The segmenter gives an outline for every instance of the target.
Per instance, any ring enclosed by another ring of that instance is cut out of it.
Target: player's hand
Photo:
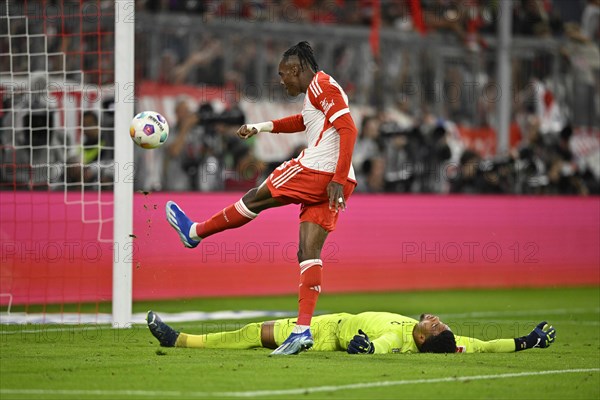
[[[373,343],[369,340],[368,336],[361,330],[359,328],[358,333],[350,342],[346,351],[350,354],[374,354],[374,347]]]
[[[343,185],[336,182],[331,181],[327,187],[327,193],[329,200],[329,209],[333,210],[337,213],[341,209],[343,212],[346,208],[346,202],[344,196],[343,189]]]
[[[549,326],[545,320],[537,325],[535,329],[526,337],[527,347],[532,348],[536,347],[545,348],[550,346],[550,344],[554,342],[556,335],[556,330],[550,324]]]
[[[258,129],[257,128],[252,126],[252,125],[245,124],[238,129],[236,133],[238,137],[242,138],[243,139],[248,139],[258,133]]]

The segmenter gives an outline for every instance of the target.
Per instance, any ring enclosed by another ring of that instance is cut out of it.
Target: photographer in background
[[[176,119],[170,131],[170,139],[165,143],[164,148],[163,178],[162,189],[169,191],[187,191],[192,190],[193,186],[191,175],[197,172],[197,165],[199,161],[201,144],[200,137],[202,134],[198,125],[198,115],[192,112],[186,98],[180,98],[176,101],[175,110]],[[195,171],[187,172],[190,168],[195,168]],[[186,180],[181,178],[186,176]]]
[[[509,185],[511,170],[510,164],[501,159],[497,160],[483,160],[480,155],[471,150],[465,150],[460,158],[460,164],[455,177],[451,180],[450,193],[480,194],[499,194],[509,192]]]
[[[243,124],[245,120],[243,112],[236,106],[229,107],[222,112],[217,112],[210,103],[201,104],[197,112],[193,112],[186,98],[179,98],[175,106],[176,121],[170,132],[170,138],[165,144],[165,153],[162,190],[171,191],[215,191],[224,190],[224,170],[228,158],[236,159],[236,155],[245,153],[238,143],[232,144],[228,133],[228,127]]]

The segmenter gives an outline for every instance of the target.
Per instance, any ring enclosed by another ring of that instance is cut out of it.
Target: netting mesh
[[[34,305],[40,305],[44,311],[49,304],[97,302],[111,298],[101,283],[107,280],[110,289],[110,244],[112,240],[112,194],[114,167],[113,154],[114,52],[114,2],[98,1],[66,1],[0,2],[0,92],[2,103],[0,114],[0,176],[2,255],[2,266],[0,270],[0,305],[24,305],[27,312]]]

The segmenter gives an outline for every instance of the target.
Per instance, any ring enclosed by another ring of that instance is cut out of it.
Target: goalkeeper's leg
[[[261,347],[261,322],[256,323],[250,323],[238,330],[197,335],[182,333],[181,332],[175,344],[176,347],[197,348],[201,348],[244,349],[248,349]]]

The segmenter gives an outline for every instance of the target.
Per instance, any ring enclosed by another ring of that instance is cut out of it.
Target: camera
[[[243,125],[245,122],[245,116],[242,110],[237,107],[235,107],[226,110],[220,113],[216,112],[210,103],[205,103],[200,106],[197,114],[199,120],[198,124],[205,127],[220,123],[231,125]]]

